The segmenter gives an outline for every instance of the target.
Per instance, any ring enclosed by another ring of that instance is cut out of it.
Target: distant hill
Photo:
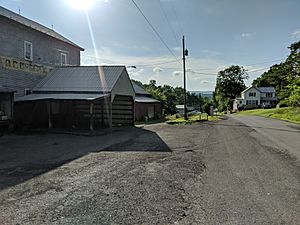
[[[201,95],[202,97],[206,97],[210,99],[214,98],[213,97],[213,91],[188,91],[192,94],[193,93],[197,95]]]

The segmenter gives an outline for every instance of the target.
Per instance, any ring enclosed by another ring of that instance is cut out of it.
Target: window
[[[30,62],[33,58],[33,52],[32,43],[27,41],[24,41],[24,59],[26,60],[30,60]]]
[[[249,97],[255,97],[256,95],[256,93],[254,92],[249,92]]]
[[[267,98],[271,98],[272,97],[272,93],[266,93],[266,96]]]
[[[24,94],[27,95],[31,94],[31,90],[29,88],[25,88],[24,90]]]
[[[67,54],[63,53],[61,53],[61,63],[62,67],[63,65],[67,65]]]
[[[242,104],[242,101],[240,101],[240,104]]]
[[[246,105],[258,105],[258,100],[246,100]]]

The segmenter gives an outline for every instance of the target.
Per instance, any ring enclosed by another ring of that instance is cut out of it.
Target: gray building
[[[80,51],[85,50],[64,37],[53,30],[4,8],[0,6],[0,111],[2,123],[7,123],[7,117],[9,121],[13,121],[14,103],[14,99],[16,99],[30,93],[33,87],[45,77],[53,68],[57,67],[73,65],[80,65]]]
[[[80,65],[80,52],[84,49],[64,37],[53,30],[6,9],[0,6],[0,86],[15,90],[15,97],[17,98],[30,93],[31,89],[55,67],[73,65],[71,66],[76,66]]]
[[[15,117],[17,126],[53,128],[84,129],[89,129],[91,130],[114,126],[126,126],[134,124],[134,98],[135,94],[125,66],[79,66],[77,67],[64,67],[55,69],[36,86],[30,94],[17,99],[15,106]]]

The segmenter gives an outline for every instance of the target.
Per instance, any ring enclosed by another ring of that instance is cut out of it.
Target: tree
[[[285,62],[279,63],[281,64],[271,66],[269,70],[261,75],[260,77],[253,81],[253,84],[259,86],[271,86],[275,87],[277,93],[277,97],[280,102],[287,104],[290,106],[300,106],[300,46],[300,41],[299,41],[292,44],[288,47],[291,51]]]
[[[245,69],[241,66],[235,65],[230,66],[230,67],[218,72],[218,75],[216,81],[215,94],[214,98],[217,106],[220,111],[223,111],[227,109],[231,109],[232,107],[232,103],[235,98],[240,95],[240,94],[246,87],[246,86],[243,80],[248,79],[248,76]]]

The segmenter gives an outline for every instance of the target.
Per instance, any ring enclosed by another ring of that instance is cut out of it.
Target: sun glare
[[[67,0],[68,4],[72,7],[78,10],[84,10],[84,11],[88,10],[93,7],[95,3],[98,0]]]

